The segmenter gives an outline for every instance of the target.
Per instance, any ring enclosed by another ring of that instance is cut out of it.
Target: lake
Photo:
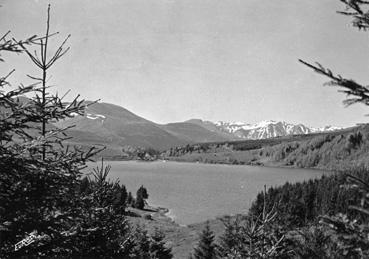
[[[239,165],[229,165],[173,162],[164,162],[160,161],[150,162],[124,161],[112,161],[106,163],[111,165],[110,178],[120,180],[134,196],[137,189],[143,184],[147,189],[149,194],[148,201],[150,205],[165,207],[170,209],[169,215],[178,223],[185,225],[201,222],[222,215],[229,214],[246,213],[251,203],[256,196],[258,192],[263,190],[264,184],[268,187],[280,185],[288,181],[292,183],[322,176],[324,174],[330,174],[332,173],[318,170],[304,169],[276,168]]]

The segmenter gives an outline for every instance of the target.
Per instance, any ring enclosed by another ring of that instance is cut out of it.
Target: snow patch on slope
[[[97,119],[101,119],[103,120],[107,118],[103,115],[97,114],[93,114],[87,113],[86,116],[88,119],[96,120]]]

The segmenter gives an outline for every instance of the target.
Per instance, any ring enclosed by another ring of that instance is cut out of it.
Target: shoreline
[[[275,164],[271,163],[263,164],[242,164],[222,163],[215,163],[217,162],[212,163],[200,161],[196,161],[176,160],[171,160],[169,159],[164,161],[169,162],[188,163],[198,164],[215,165],[238,166],[246,166],[257,167],[276,168],[295,169],[302,169],[318,171],[323,171],[336,172],[336,170],[334,169],[329,169],[313,167],[302,167],[283,165]],[[156,160],[159,161],[161,160]]]
[[[176,217],[173,213],[173,210],[169,209],[165,209],[167,210],[164,214],[164,216],[168,218],[177,224],[181,226],[182,226],[186,227],[187,225],[180,224],[175,221]]]
[[[212,163],[200,161],[193,161],[179,160],[163,159],[159,159],[151,161],[133,160],[109,160],[105,158],[104,159],[105,162],[122,162],[153,163],[157,162],[168,163],[166,162],[173,163],[187,163],[196,164],[215,165],[236,166],[244,166],[259,167],[274,168],[295,169],[299,170],[300,169],[304,170],[322,171],[333,172],[337,172],[337,170],[328,168],[306,167],[301,167],[284,165],[274,164],[273,163],[269,164],[243,164],[221,163]]]
[[[209,222],[210,227],[217,237],[223,234],[224,226],[220,217],[201,222],[189,224],[190,225],[181,225],[174,221],[170,215],[171,209],[150,204],[143,210],[139,210],[131,207],[127,208],[128,215],[126,216],[128,220],[133,226],[138,225],[143,225],[147,229],[149,234],[153,233],[156,229],[160,229],[165,235],[165,241],[168,247],[172,248],[173,259],[187,259],[193,248],[199,240],[199,236],[206,223]],[[146,216],[150,214],[150,217]]]

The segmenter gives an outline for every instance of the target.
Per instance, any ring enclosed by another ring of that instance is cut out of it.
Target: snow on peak
[[[265,120],[258,123],[253,124],[249,124],[242,122],[228,122],[220,121],[213,123],[221,131],[233,134],[238,138],[253,139],[259,139],[290,135],[301,134],[306,134],[318,132],[322,132],[333,131],[338,130],[343,128],[328,126],[320,128],[316,128],[308,127],[302,124],[294,124],[283,121]]]
[[[340,127],[338,127],[329,125],[327,126],[317,128],[313,128],[313,131],[316,132],[326,132],[340,130],[344,128]]]
[[[258,123],[254,124],[254,127],[258,128],[261,127],[265,127],[271,124],[276,124],[279,122],[272,120],[266,120],[262,121]],[[283,122],[281,123],[286,123],[284,122]]]

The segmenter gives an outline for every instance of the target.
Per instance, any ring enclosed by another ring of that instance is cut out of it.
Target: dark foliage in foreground
[[[293,185],[289,184],[276,188],[271,188],[266,192],[260,193],[248,215],[242,215],[224,218],[225,231],[218,241],[211,244],[217,247],[217,258],[349,258],[367,258],[369,254],[369,242],[367,238],[369,234],[369,169],[363,168],[347,171],[348,175],[340,174]],[[317,197],[311,194],[319,189]]]
[[[150,253],[150,258],[157,259],[169,259],[173,257],[171,251],[171,249],[167,248],[164,240],[165,236],[159,229],[155,229],[153,234],[150,237],[150,249],[149,247]]]
[[[348,176],[344,188],[348,188],[360,192],[361,196],[349,209],[354,212],[354,216],[351,217],[344,213],[338,213],[332,216],[326,215],[319,216],[319,223],[313,224],[289,233],[289,238],[295,257],[300,258],[368,258],[369,254],[369,240],[368,242],[369,228],[368,224],[369,220],[368,200],[369,192],[368,182],[353,176]],[[369,174],[368,170],[366,170],[365,174]]]
[[[360,191],[352,188],[344,188],[347,176],[347,174],[360,178],[364,181],[369,182],[369,175],[366,169],[363,167],[340,173],[329,176],[324,176],[319,179],[312,179],[308,181],[291,184],[287,183],[279,187],[272,187],[267,190],[266,197],[266,207],[270,209],[275,206],[278,213],[277,220],[278,224],[290,229],[318,222],[318,215],[334,215],[338,213],[345,213],[352,217],[359,216],[357,212],[349,209],[350,205],[355,204],[361,197]],[[262,212],[264,204],[264,193],[259,193],[256,199],[249,210],[252,215],[257,215]]]
[[[215,238],[214,234],[210,229],[208,222],[207,222],[204,228],[199,237],[200,239],[197,245],[194,249],[193,255],[189,258],[196,259],[212,259],[216,258],[216,251]]]
[[[234,219],[228,218],[224,219],[225,228],[225,232],[220,241],[218,248],[218,254],[219,258],[288,258],[290,252],[287,247],[284,233],[279,230],[279,226],[275,222],[276,212],[272,211],[262,213],[256,217],[250,216],[238,216]]]
[[[82,178],[86,162],[99,151],[94,148],[83,150],[76,147],[63,146],[68,138],[65,133],[66,129],[59,129],[52,126],[52,122],[84,113],[86,104],[76,98],[71,102],[66,102],[58,96],[47,93],[46,72],[68,49],[63,49],[64,41],[50,60],[46,60],[48,39],[54,35],[49,35],[49,15],[48,15],[46,36],[41,38],[34,36],[24,41],[8,40],[8,32],[0,40],[0,55],[5,51],[19,53],[26,52],[32,60],[43,72],[42,78],[29,76],[42,84],[22,86],[6,91],[5,87],[11,87],[7,80],[9,75],[0,78],[0,235],[0,258],[139,258],[134,247],[140,244],[139,233],[128,224],[124,214],[127,203],[127,190],[118,182],[112,182],[107,179],[110,168],[103,165],[93,170],[91,179]],[[160,236],[157,236],[147,244],[155,246],[152,251],[165,250],[170,258],[170,249],[165,248]],[[41,46],[41,59],[31,53],[27,48],[34,45]],[[147,258],[157,258],[149,253]],[[27,240],[30,242],[18,243]]]
[[[369,258],[369,169],[365,165],[350,170],[346,168],[343,173],[332,176],[297,184],[286,184],[281,187],[269,189],[267,193],[259,194],[250,211],[249,220],[249,228],[245,228],[236,221],[226,224],[226,231],[222,238],[221,248],[233,247],[231,255],[227,258],[273,258],[269,255],[249,254],[254,251],[265,251],[266,240],[281,235],[285,243],[280,245],[286,251],[277,258]],[[328,84],[344,88],[343,92],[351,97],[344,102],[348,105],[358,103],[369,105],[369,89],[365,86],[357,83],[353,80],[334,75],[331,71],[318,64],[316,66],[300,61],[317,72],[329,77],[332,81]],[[369,2],[357,0],[341,0],[347,8],[342,14],[352,16],[354,26],[365,30],[369,29]],[[345,151],[349,153],[362,145],[364,140],[362,132],[357,132],[343,139]],[[268,233],[266,225],[259,223],[262,227],[258,228],[258,221],[259,215],[265,215],[265,211],[272,208],[277,210],[275,216],[269,226],[272,231]],[[256,246],[250,246],[252,238],[252,231],[256,229],[261,229],[268,234],[257,239]],[[336,138],[322,137],[321,141],[309,144],[321,148],[325,143],[330,142]],[[283,151],[290,153],[298,149],[298,145],[292,145]],[[242,233],[241,229],[248,230]]]

